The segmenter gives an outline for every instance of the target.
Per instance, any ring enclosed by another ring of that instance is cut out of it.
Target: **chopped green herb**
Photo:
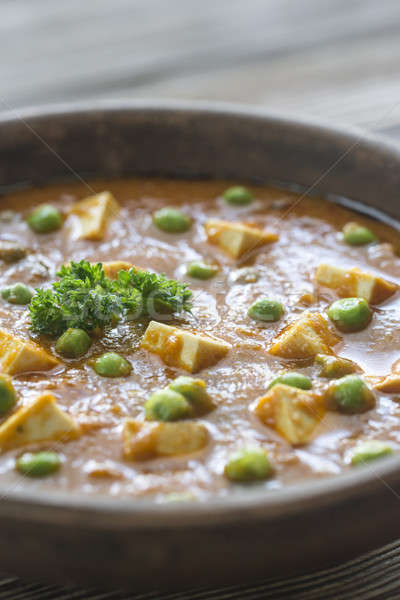
[[[133,320],[145,316],[159,318],[164,314],[169,314],[190,311],[192,293],[186,285],[157,274],[133,268],[128,271],[120,271],[116,280],[112,280],[105,276],[101,263],[93,265],[83,260],[78,263],[72,262],[67,266],[63,266],[57,274],[61,279],[52,284],[52,289],[37,289],[29,307],[33,332],[55,336],[59,336],[69,328],[78,328],[88,332],[99,330],[116,323],[122,318]]]

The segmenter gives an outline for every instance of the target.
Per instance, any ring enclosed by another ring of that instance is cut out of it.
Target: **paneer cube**
[[[372,304],[378,304],[386,300],[390,297],[398,290],[399,286],[378,276],[362,271],[359,268],[345,269],[327,264],[320,264],[315,275],[315,279],[318,284],[333,289],[341,297],[359,297],[363,298]]]
[[[123,431],[123,455],[125,459],[137,461],[160,457],[169,457],[189,454],[200,451],[208,444],[209,436],[207,428],[202,423],[192,422],[166,423],[144,423],[130,419],[126,419]]]
[[[112,218],[118,214],[120,206],[112,194],[107,191],[103,192],[77,202],[71,209],[69,213],[78,216],[79,226],[79,230],[77,234],[77,239],[100,240],[104,237],[108,223]]]
[[[1,372],[11,375],[17,375],[22,373],[40,371],[46,371],[51,369],[58,365],[59,361],[52,356],[35,343],[18,337],[11,333],[4,330],[0,329],[0,356]]]
[[[3,451],[14,448],[37,442],[62,441],[67,441],[77,438],[80,434],[80,429],[73,419],[58,407],[55,397],[50,392],[45,392],[39,396],[29,405],[21,407],[0,426],[0,449]]]
[[[301,359],[312,358],[319,354],[332,354],[332,347],[339,342],[341,338],[330,330],[326,321],[323,316],[318,313],[305,312],[295,321],[283,329],[274,340],[269,350],[271,354],[289,359]]]
[[[257,400],[254,412],[264,424],[274,429],[292,445],[298,445],[305,444],[309,442],[316,426],[324,416],[325,412],[321,398],[311,391],[307,391],[282,384],[277,384],[268,391],[266,395]]]
[[[185,330],[154,321],[151,321],[142,340],[141,347],[160,356],[164,363],[170,366],[182,368],[192,373],[214,365],[227,354],[231,347],[228,343],[220,339],[212,337],[202,333]]]
[[[111,262],[103,262],[103,270],[106,276],[112,279],[116,279],[120,270],[128,271],[135,266],[131,263],[129,263],[124,261],[115,261]]]
[[[385,393],[400,394],[400,373],[392,373],[384,378],[384,379],[376,384],[375,387],[377,390]]]
[[[205,227],[209,242],[217,245],[234,258],[239,258],[246,254],[250,256],[251,252],[263,245],[276,241],[278,239],[278,235],[274,233],[265,231],[253,226],[241,223],[236,223],[212,219],[207,222]]]

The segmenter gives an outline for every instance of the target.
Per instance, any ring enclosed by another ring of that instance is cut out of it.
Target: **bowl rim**
[[[60,523],[60,512],[66,525],[83,517],[88,527],[124,527],[128,526],[154,528],[198,527],[238,523],[245,520],[271,519],[299,514],[314,506],[331,505],[376,492],[379,486],[384,486],[400,500],[400,496],[394,488],[400,481],[400,455],[385,458],[378,462],[358,469],[316,480],[298,483],[276,490],[245,488],[241,493],[191,502],[159,502],[146,499],[117,498],[103,495],[82,496],[77,493],[28,491],[21,489],[5,489],[0,483],[0,514],[23,518],[28,508],[30,520]],[[355,144],[381,155],[389,154],[400,162],[400,147],[396,143],[376,134],[351,126],[333,126],[322,120],[301,117],[287,113],[275,112],[251,105],[221,102],[140,99],[136,100],[104,100],[69,102],[12,109],[0,113],[0,127],[19,122],[32,129],[29,121],[63,118],[101,113],[111,114],[130,113],[194,114],[200,117],[209,115],[260,120],[291,129],[301,129],[338,140],[350,147]]]

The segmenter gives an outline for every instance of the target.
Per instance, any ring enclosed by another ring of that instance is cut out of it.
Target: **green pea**
[[[55,348],[59,354],[68,358],[77,358],[85,354],[89,349],[91,345],[91,340],[88,334],[84,330],[77,328],[69,328],[61,335],[57,341]]]
[[[278,321],[283,315],[284,311],[282,304],[278,301],[264,298],[266,299],[260,299],[253,303],[248,310],[248,316],[253,319],[256,320],[272,322]]]
[[[229,204],[239,206],[247,205],[251,203],[253,199],[253,195],[246,187],[242,186],[234,186],[227,189],[223,194],[224,200]]]
[[[344,298],[334,302],[328,309],[328,316],[340,331],[345,332],[354,332],[362,330],[368,325],[372,318],[372,312],[367,301],[363,298]]]
[[[155,298],[149,297],[147,301],[147,309],[150,315],[154,311],[157,313],[164,315],[165,314],[172,314],[174,311],[174,307],[167,301],[161,298],[153,297]]]
[[[127,376],[130,374],[132,367],[130,363],[124,358],[118,354],[113,352],[107,352],[100,356],[94,361],[93,366],[96,373],[105,377],[118,377]]]
[[[26,305],[30,303],[34,293],[33,290],[26,285],[22,283],[17,283],[14,285],[3,289],[1,293],[3,299],[10,303],[20,305]]]
[[[370,229],[355,222],[348,222],[343,228],[343,238],[346,243],[353,246],[360,246],[369,244],[377,241],[377,237],[375,235]]]
[[[195,261],[188,264],[186,271],[189,276],[195,278],[199,279],[204,280],[210,279],[216,275],[218,271],[218,267],[213,265],[207,264],[201,261]]]
[[[25,476],[34,477],[42,477],[50,475],[58,471],[61,465],[61,461],[59,456],[57,453],[50,451],[41,451],[36,453],[31,453],[29,452],[24,454],[17,460],[16,465],[18,471]]]
[[[52,232],[61,228],[63,221],[61,213],[54,206],[47,204],[43,204],[32,211],[27,220],[29,227],[37,233],[47,233]]]
[[[165,207],[157,211],[153,216],[153,221],[156,226],[163,231],[170,233],[182,233],[187,231],[190,229],[192,222],[189,216],[177,209]]]
[[[308,390],[312,388],[312,383],[309,377],[297,372],[286,372],[274,378],[269,384],[268,389],[272,388],[275,384],[284,384],[293,387],[305,390]]]
[[[206,390],[206,385],[203,380],[194,378],[187,376],[180,376],[168,385],[169,389],[183,395],[190,404],[197,414],[203,414],[213,409],[214,407],[212,400]]]
[[[174,421],[188,417],[192,411],[189,403],[183,395],[168,388],[156,391],[152,394],[145,404],[145,409],[146,419],[150,420],[165,421]]]
[[[375,396],[371,390],[360,376],[356,375],[347,375],[331,383],[328,390],[328,399],[333,409],[346,414],[355,414],[364,412],[374,407],[375,403]]]
[[[14,407],[16,403],[17,399],[17,395],[11,381],[10,377],[6,375],[0,375],[0,415],[2,416]]]
[[[237,482],[248,482],[268,479],[272,474],[272,468],[266,452],[261,449],[245,449],[234,454],[225,467],[225,475],[229,480]]]
[[[376,440],[371,440],[360,443],[353,451],[351,458],[351,465],[356,466],[362,465],[383,457],[393,454],[393,450],[390,445],[384,442]]]
[[[357,372],[359,369],[357,365],[351,360],[332,355],[319,354],[315,357],[315,361],[321,366],[319,376],[331,379],[339,378],[349,374]]]

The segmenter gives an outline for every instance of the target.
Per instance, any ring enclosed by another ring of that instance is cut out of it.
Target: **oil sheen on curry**
[[[322,199],[300,198],[293,193],[271,188],[247,187],[228,182],[182,181],[132,179],[61,185],[3,195],[0,214],[0,468],[3,484],[14,488],[152,499],[159,502],[175,500],[199,500],[262,487],[268,493],[292,483],[334,475],[398,452],[400,447],[400,283],[399,234],[395,229]]]

